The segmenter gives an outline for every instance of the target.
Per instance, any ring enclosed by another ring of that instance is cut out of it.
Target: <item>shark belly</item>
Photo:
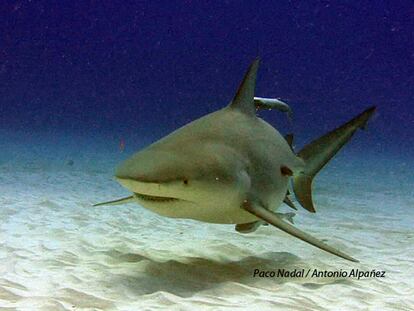
[[[191,219],[203,222],[219,224],[242,224],[260,220],[256,216],[248,212],[242,208],[243,203],[247,194],[238,192],[233,194],[221,197],[219,195],[195,202],[184,200],[175,200],[162,202],[147,200],[137,197],[136,198],[137,203],[143,207],[159,215],[166,217],[174,218]],[[276,210],[282,203],[287,189],[287,184],[286,187],[279,188],[264,196],[257,198],[272,210]]]
[[[238,205],[236,202],[232,203],[222,203],[219,207],[215,204],[203,203],[197,203],[186,201],[180,201],[170,202],[163,204],[155,204],[152,202],[142,202],[141,200],[137,200],[139,204],[145,208],[162,216],[167,217],[174,218],[191,219],[203,222],[222,224],[233,224],[244,223],[258,220],[258,218],[240,207],[242,202],[241,199]]]

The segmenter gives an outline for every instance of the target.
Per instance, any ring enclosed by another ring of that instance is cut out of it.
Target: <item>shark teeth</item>
[[[135,192],[134,195],[137,198],[142,200],[149,201],[166,202],[176,201],[179,199],[168,197],[164,197],[149,195],[138,193]]]

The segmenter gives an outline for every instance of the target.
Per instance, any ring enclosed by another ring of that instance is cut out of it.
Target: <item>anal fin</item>
[[[257,230],[260,226],[264,224],[264,222],[260,220],[259,220],[257,221],[256,221],[248,223],[238,224],[235,226],[235,230],[240,233],[247,234],[247,233],[251,233]]]

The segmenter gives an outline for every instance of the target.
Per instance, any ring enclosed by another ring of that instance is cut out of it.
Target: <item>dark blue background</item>
[[[230,101],[249,63],[258,55],[262,60],[257,95],[278,97],[291,104],[295,113],[293,129],[305,137],[314,131],[323,132],[346,120],[370,105],[378,105],[379,112],[370,130],[376,133],[370,136],[383,151],[388,148],[412,150],[414,126],[413,108],[414,88],[414,2],[408,1],[135,1],[13,1],[1,3],[0,28],[0,127],[9,129],[82,131],[84,135],[98,131],[111,131],[123,137],[132,131],[144,136],[159,136],[197,117],[221,107]],[[276,112],[266,112],[265,118],[284,127],[289,127],[283,116]]]

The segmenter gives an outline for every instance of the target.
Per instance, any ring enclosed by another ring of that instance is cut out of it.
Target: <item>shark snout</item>
[[[133,156],[132,158],[126,160],[117,167],[115,174],[115,180],[131,192],[152,195],[160,195],[161,185],[165,185],[168,181],[162,171],[158,168],[154,166],[153,161],[148,161],[147,158],[138,158]]]
[[[157,174],[149,174],[143,170],[139,170],[139,166],[137,167],[131,166],[127,164],[129,163],[124,163],[119,166],[116,171],[115,175],[115,179],[123,186],[129,190],[133,192],[139,192],[143,190],[142,188],[146,188],[150,185],[158,185],[164,182]]]
[[[167,181],[163,180],[157,178],[151,177],[144,175],[138,175],[120,174],[116,173],[115,176],[116,180],[121,183],[125,181],[133,181],[143,183],[158,183],[156,184],[162,183]]]
[[[115,172],[115,178],[120,184],[132,192],[151,195],[161,196],[165,194],[165,191],[168,195],[170,194],[167,186],[183,179],[182,172],[181,161],[177,161],[177,157],[173,157],[171,153],[163,152],[156,150],[145,150],[134,155],[130,158],[126,160],[118,166]]]
[[[129,158],[121,163],[116,169],[115,176],[118,181],[129,180],[145,183],[157,183],[161,181],[159,169],[156,164],[157,160],[154,153],[144,152],[140,152]]]
[[[127,163],[123,164],[116,170],[115,175],[116,180],[122,184],[127,181],[131,181],[142,183],[148,183],[157,184],[166,183],[176,180],[167,174],[155,169],[151,171],[150,167],[146,167],[143,165],[130,165]]]
[[[163,184],[151,182],[145,182],[137,180],[131,179],[117,178],[116,176],[116,180],[124,187],[137,195],[141,195],[161,197],[174,197],[170,190],[168,191]]]
[[[146,189],[148,193],[148,188],[155,188],[153,187],[158,185],[154,183],[145,182],[129,178],[123,178],[115,177],[118,183],[119,183],[124,187],[132,192],[139,193],[144,193]]]

